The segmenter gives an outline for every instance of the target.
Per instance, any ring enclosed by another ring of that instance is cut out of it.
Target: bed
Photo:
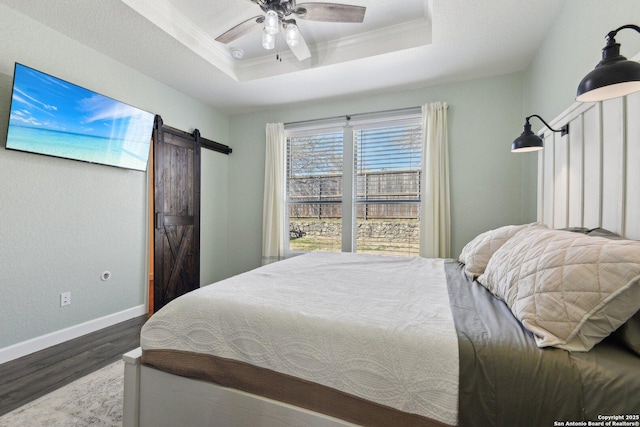
[[[148,321],[142,331],[141,348],[125,355],[124,425],[325,426],[363,425],[380,426],[502,426],[587,425],[579,422],[639,426],[640,418],[640,241],[640,192],[640,176],[629,162],[640,160],[640,131],[622,118],[640,115],[640,96],[571,108],[551,124],[572,122],[572,136],[548,136],[539,161],[538,223],[498,227],[472,239],[456,260],[391,257],[356,254],[312,253],[266,266],[194,291],[168,304]],[[610,139],[614,145],[603,151],[603,141]]]
[[[499,269],[513,260],[503,261],[491,271],[491,261],[502,254],[521,253],[506,245],[528,245],[532,235],[546,248],[570,240],[569,252],[585,242],[598,242],[603,246],[597,256],[599,270],[606,270],[608,255],[616,253],[616,262],[624,265],[629,285],[611,291],[622,303],[634,301],[627,314],[640,308],[640,242],[614,240],[613,245],[603,238],[531,225],[502,227],[479,236],[460,257],[467,261],[334,253],[312,253],[266,266],[198,290],[173,301],[150,319],[142,330],[141,354],[131,359],[134,369],[152,371],[161,376],[148,382],[142,375],[138,380],[139,425],[401,425],[405,426],[496,425],[549,425],[562,420],[598,420],[602,415],[640,415],[640,356],[613,335],[586,351],[569,351],[559,348],[537,346],[542,334],[535,335],[514,314],[508,305],[489,290],[489,275],[509,276]],[[230,391],[283,409],[284,414],[265,415],[261,406],[226,402],[216,409],[204,398],[206,411],[200,406],[202,395],[221,401],[198,388]],[[483,274],[477,277],[468,267],[483,264],[482,253],[492,251]],[[614,306],[606,316],[619,313],[626,307]],[[634,251],[619,258],[620,245],[626,254],[630,245]],[[320,414],[321,423],[304,419]],[[175,387],[175,378],[185,383],[185,388]],[[540,275],[548,276],[548,268],[540,268]],[[186,386],[191,382],[198,384],[195,391]],[[497,251],[495,240],[505,241]],[[570,264],[583,266],[584,258]],[[608,307],[616,301],[605,296]],[[622,314],[621,325],[631,316]],[[176,410],[195,405],[198,409]],[[563,345],[574,346],[569,339]]]

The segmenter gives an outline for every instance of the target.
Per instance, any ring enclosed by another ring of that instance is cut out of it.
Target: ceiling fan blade
[[[299,39],[299,43],[295,46],[289,46],[290,49],[299,61],[302,61],[311,57],[311,54],[308,47],[306,42],[300,31],[298,29]]]
[[[256,16],[245,21],[239,24],[217,37],[215,40],[222,43],[226,44],[239,38],[251,32],[260,28],[264,18],[263,16]]]
[[[300,18],[313,21],[348,23],[363,23],[366,7],[331,3],[302,3],[297,5],[293,12]]]

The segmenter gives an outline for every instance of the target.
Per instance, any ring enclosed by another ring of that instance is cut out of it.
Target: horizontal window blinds
[[[289,202],[314,202],[331,200],[340,201],[342,194],[343,133],[341,131],[304,136],[292,136],[287,139],[287,174]]]
[[[402,201],[420,201],[420,175],[422,167],[421,143],[421,127],[418,123],[359,129],[354,131],[355,163],[357,194],[357,202],[374,201],[392,203]]]
[[[340,240],[341,229],[339,220],[342,216],[343,162],[343,131],[326,131],[317,133],[290,135],[287,139],[287,195],[290,239],[302,237],[307,233],[300,230],[301,225],[300,221],[310,221],[314,219],[318,221],[329,221],[336,230],[332,235],[313,240],[309,245],[300,246],[303,239],[298,242],[297,250],[319,250],[340,251],[341,245]]]
[[[297,123],[285,126],[287,139],[287,169],[286,186],[289,251],[327,250],[331,251],[350,250],[367,253],[383,253],[414,256],[419,252],[420,182],[422,170],[422,133],[420,116],[413,111],[402,111],[402,114],[376,113],[344,118],[341,126],[334,120],[317,120],[312,123]]]

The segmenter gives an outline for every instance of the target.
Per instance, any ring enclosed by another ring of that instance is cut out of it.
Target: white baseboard
[[[147,310],[145,305],[140,305],[135,307],[92,320],[22,342],[0,349],[0,364],[25,356],[32,353],[64,342],[99,330],[142,315],[146,314]]]

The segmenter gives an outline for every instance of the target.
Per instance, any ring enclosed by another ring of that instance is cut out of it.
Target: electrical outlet
[[[60,294],[60,306],[66,306],[71,304],[71,296],[70,292],[65,292]]]

